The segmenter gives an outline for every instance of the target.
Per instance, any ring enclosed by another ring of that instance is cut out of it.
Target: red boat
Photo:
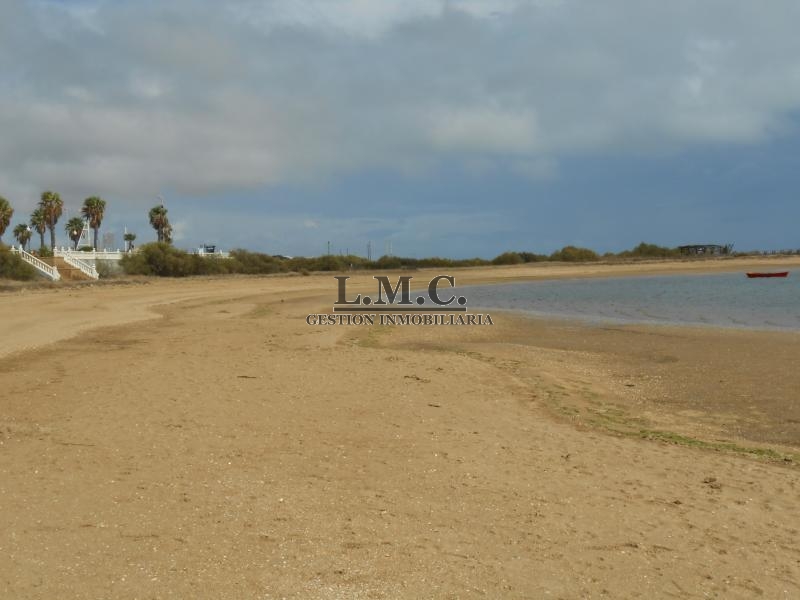
[[[787,270],[782,272],[750,272],[746,273],[748,278],[772,278],[776,277],[783,278],[787,277],[789,273]]]

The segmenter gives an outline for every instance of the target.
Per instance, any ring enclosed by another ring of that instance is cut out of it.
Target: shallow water
[[[564,317],[606,322],[684,324],[747,328],[800,330],[800,275],[792,272],[787,279],[747,279],[744,273],[712,274],[542,281],[495,285],[459,287],[458,293],[468,297],[468,306],[471,312],[481,309],[501,309],[527,312],[536,315]]]

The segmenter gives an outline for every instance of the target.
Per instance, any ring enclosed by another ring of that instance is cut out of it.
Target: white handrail
[[[55,255],[61,257],[70,254],[74,257],[79,256],[81,261],[102,260],[119,260],[129,252],[119,251],[121,250],[110,250],[86,251],[69,249],[65,247],[59,248],[57,247],[55,251]]]
[[[11,251],[20,255],[23,261],[28,263],[48,277],[53,281],[58,281],[61,277],[56,267],[49,265],[41,260],[25,251],[22,247],[18,249],[12,246]]]
[[[75,268],[77,268],[84,274],[93,279],[99,279],[99,275],[95,266],[89,264],[75,257],[68,251],[60,253],[61,257],[66,263]]]

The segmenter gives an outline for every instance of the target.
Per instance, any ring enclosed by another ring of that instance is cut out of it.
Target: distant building
[[[221,258],[230,258],[230,252],[219,250],[216,245],[204,244],[193,251],[194,255],[195,254],[206,257]]]

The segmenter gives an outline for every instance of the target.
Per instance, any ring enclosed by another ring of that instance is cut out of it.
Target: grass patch
[[[608,433],[630,438],[654,441],[680,446],[712,451],[732,453],[769,461],[800,466],[800,454],[781,452],[772,448],[742,445],[735,442],[721,441],[708,441],[674,432],[650,428],[646,419],[630,416],[625,410],[618,407],[605,405],[601,408],[589,408],[585,409],[561,402],[551,395],[549,405],[551,411],[558,416],[565,417],[573,422],[578,421],[588,426]]]
[[[739,454],[744,454],[771,460],[797,463],[800,455],[791,453],[782,453],[770,448],[743,446],[733,442],[722,442],[718,441],[710,442],[667,431],[642,429],[637,432],[632,432],[628,435],[642,439],[659,441],[671,444],[717,451],[731,452]]]

